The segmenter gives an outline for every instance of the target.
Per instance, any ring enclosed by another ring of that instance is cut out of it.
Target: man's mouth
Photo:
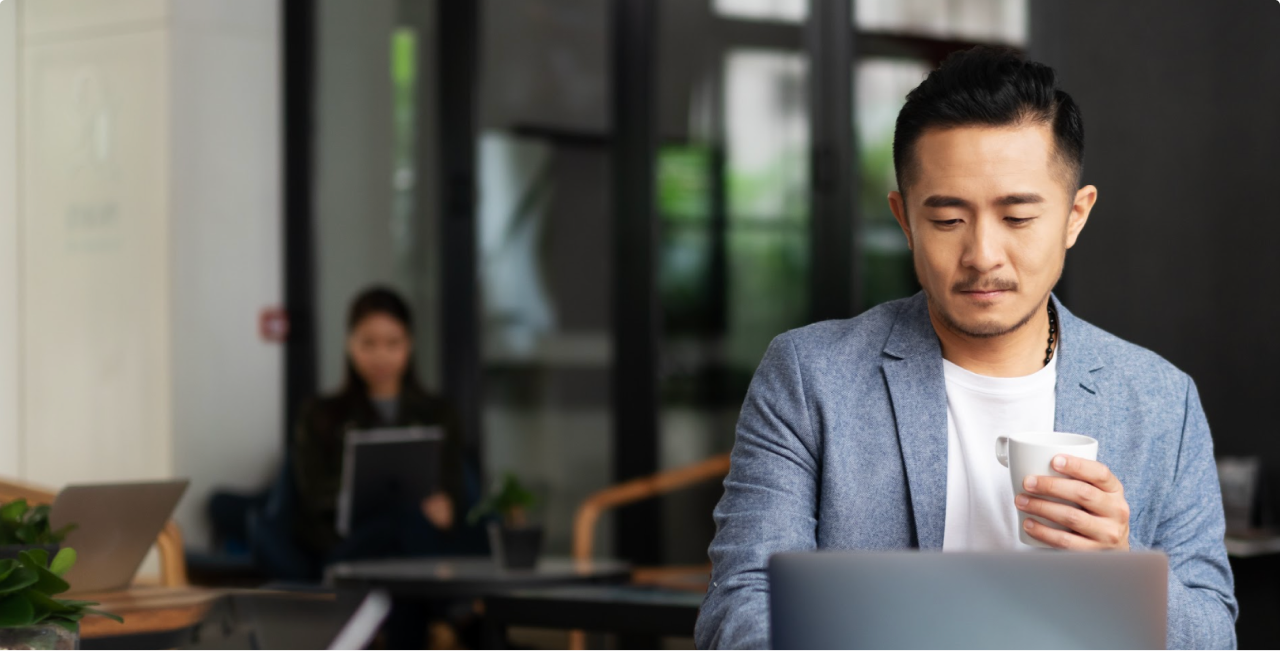
[[[994,300],[1010,292],[1010,290],[967,290],[960,292],[963,294],[976,300]]]

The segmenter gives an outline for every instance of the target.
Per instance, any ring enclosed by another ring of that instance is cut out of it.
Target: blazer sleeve
[[[1167,553],[1169,562],[1167,647],[1171,649],[1236,648],[1235,623],[1238,613],[1231,572],[1224,543],[1225,521],[1210,431],[1194,382],[1187,378],[1186,408],[1181,442],[1172,485],[1165,493],[1167,497],[1162,504],[1153,548]]]
[[[816,548],[817,505],[820,461],[819,443],[809,412],[796,350],[788,335],[783,334],[771,343],[753,378],[738,421],[730,471],[724,483],[724,493],[713,513],[717,531],[708,551],[714,571],[696,626],[695,638],[698,648],[768,648],[770,641],[767,566],[772,553]]]

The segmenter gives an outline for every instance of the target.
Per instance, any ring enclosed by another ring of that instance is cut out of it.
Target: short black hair
[[[1049,66],[1028,60],[1018,51],[1004,47],[979,46],[951,54],[914,89],[909,93],[896,121],[893,146],[894,165],[899,189],[903,194],[919,169],[913,148],[927,129],[969,126],[1013,126],[1028,123],[1051,124],[1057,157],[1072,191],[1081,186],[1084,158],[1084,131],[1080,110],[1069,94],[1058,88],[1055,71]]]

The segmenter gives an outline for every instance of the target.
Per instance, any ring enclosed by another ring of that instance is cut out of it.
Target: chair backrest
[[[575,559],[588,560],[592,557],[595,526],[603,512],[636,502],[656,497],[698,483],[720,479],[728,474],[730,466],[730,454],[724,453],[693,464],[616,484],[592,494],[580,505],[575,516],[572,554]]]
[[[171,587],[188,585],[182,535],[178,525],[170,519],[157,537],[156,546],[160,562],[160,577],[161,585]],[[30,504],[52,504],[56,496],[56,492],[37,486],[11,480],[0,480],[0,504],[23,498]]]

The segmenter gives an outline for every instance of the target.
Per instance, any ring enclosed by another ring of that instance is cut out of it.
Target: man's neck
[[[929,314],[931,322],[940,342],[943,358],[973,373],[991,377],[1020,377],[1030,375],[1043,368],[1049,332],[1049,317],[1046,306],[1042,305],[1022,327],[1003,335],[992,337],[974,337],[956,332],[937,316],[930,305]]]

